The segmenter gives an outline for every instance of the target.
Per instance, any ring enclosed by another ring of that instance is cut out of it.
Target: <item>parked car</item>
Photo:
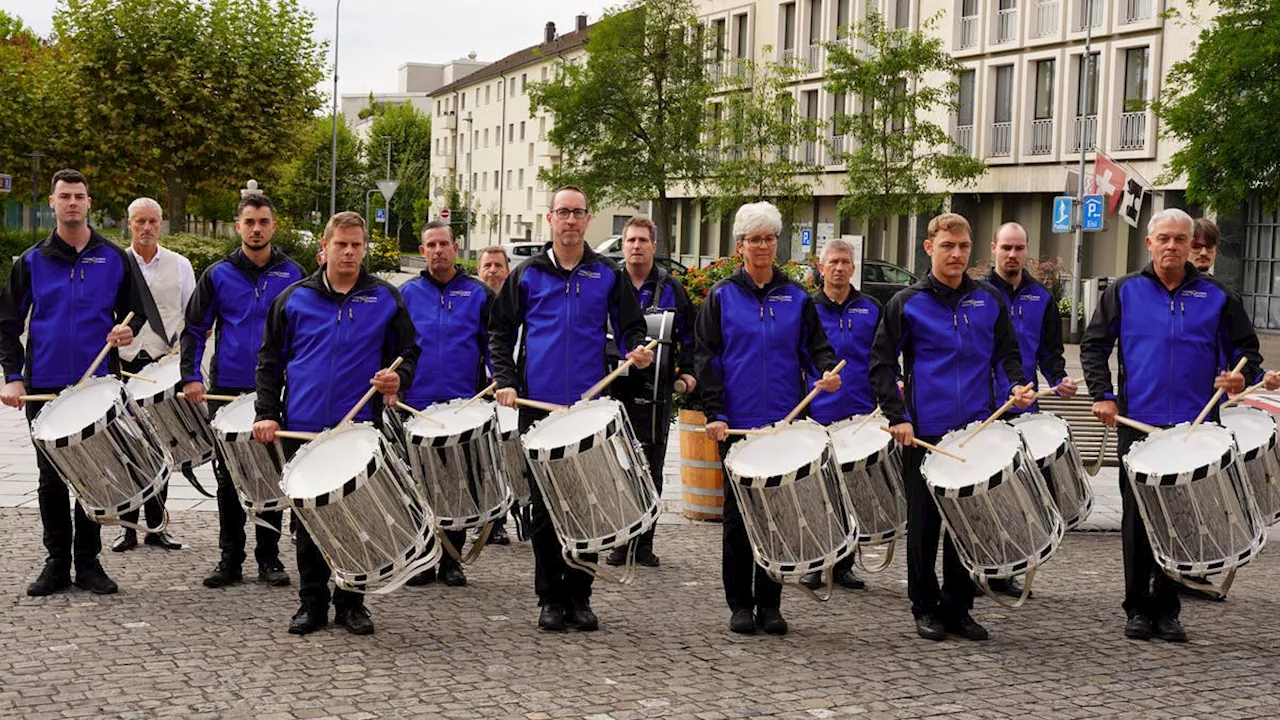
[[[894,294],[917,281],[917,276],[904,268],[882,260],[864,260],[862,268],[862,280],[861,291],[875,298],[883,304],[887,304]]]
[[[518,267],[536,255],[542,250],[544,243],[540,242],[520,241],[514,241],[503,245],[509,258],[512,269]]]
[[[594,247],[595,252],[604,255],[613,256],[622,252],[622,235],[611,235]]]
[[[662,268],[672,275],[680,275],[686,272],[688,268],[677,261],[665,256],[656,256],[654,260],[656,265]],[[625,262],[624,256],[620,249],[618,251],[606,253],[602,253],[605,257],[609,257],[621,265]]]

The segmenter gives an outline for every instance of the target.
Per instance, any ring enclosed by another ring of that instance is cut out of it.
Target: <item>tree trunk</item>
[[[654,221],[658,231],[659,255],[671,256],[671,239],[670,234],[671,202],[667,195],[665,186],[659,189],[659,197],[654,206]]]
[[[167,195],[167,214],[170,225],[170,233],[187,232],[187,218],[186,209],[188,189],[185,181],[177,171],[166,172],[165,180]]]

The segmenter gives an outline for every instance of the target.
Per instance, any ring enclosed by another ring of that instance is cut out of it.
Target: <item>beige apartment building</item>
[[[518,51],[431,92],[433,217],[439,217],[451,181],[464,201],[469,186],[475,210],[471,248],[521,241],[545,242],[551,240],[545,218],[553,190],[539,181],[539,170],[553,166],[560,158],[560,150],[547,140],[553,119],[544,113],[532,112],[528,95],[530,83],[544,81],[554,76],[556,64],[582,57],[588,16],[579,14],[571,31],[559,35],[553,22],[546,23],[541,42]],[[642,205],[615,207],[592,207],[594,217],[585,240],[593,246],[613,234],[619,234],[622,226]],[[451,222],[464,221],[459,208],[451,208]]]
[[[362,138],[367,138],[374,119],[372,114],[362,119],[359,114],[370,106],[370,98],[376,103],[387,105],[410,104],[425,114],[431,114],[434,105],[430,94],[445,85],[453,83],[489,64],[476,59],[476,53],[472,52],[466,58],[458,59],[445,63],[429,63],[407,62],[400,65],[397,72],[398,84],[397,91],[393,93],[342,94],[340,101],[340,112],[352,131]]]

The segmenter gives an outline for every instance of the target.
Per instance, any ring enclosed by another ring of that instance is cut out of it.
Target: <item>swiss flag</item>
[[[1127,178],[1127,174],[1123,169],[1099,151],[1095,156],[1094,177],[1094,193],[1103,195],[1108,198],[1108,214],[1114,213],[1122,197]]]

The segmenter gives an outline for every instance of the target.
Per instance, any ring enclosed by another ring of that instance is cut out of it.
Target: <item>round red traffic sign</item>
[[[447,207],[441,210],[440,215],[441,219],[447,220],[450,216],[450,211]]]

